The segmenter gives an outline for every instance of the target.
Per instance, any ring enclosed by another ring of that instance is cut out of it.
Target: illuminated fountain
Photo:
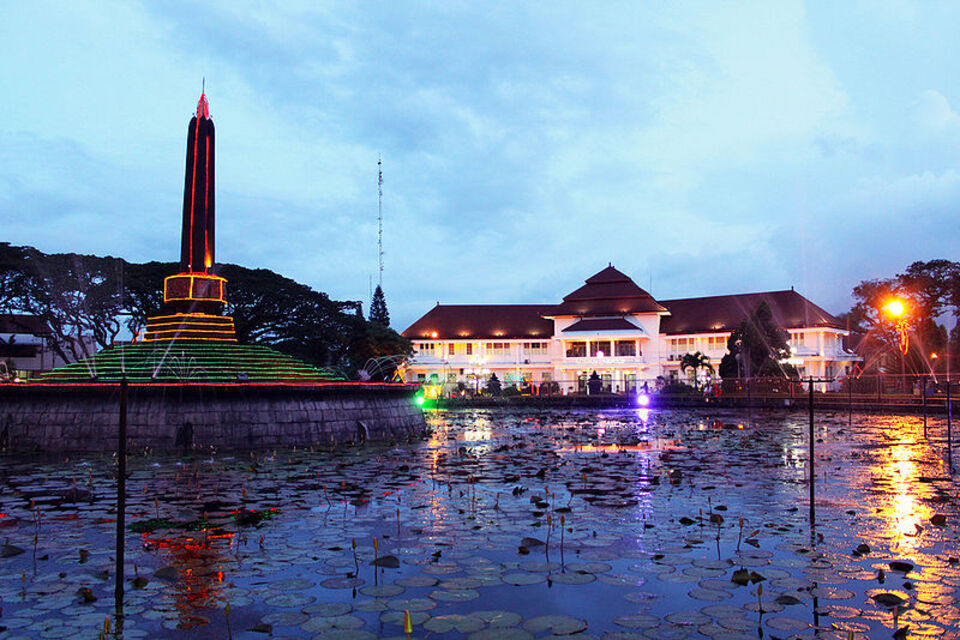
[[[130,385],[129,445],[153,449],[204,447],[248,448],[331,444],[346,441],[403,437],[422,432],[424,419],[414,400],[415,385],[347,381],[341,376],[261,345],[238,345],[232,318],[223,315],[227,281],[215,273],[215,130],[204,93],[189,124],[179,272],[164,279],[164,312],[149,318],[141,341],[107,348],[92,357],[53,371],[31,384],[5,385],[0,392],[0,438],[12,449],[69,451],[111,449],[116,445],[117,395],[121,383]]]

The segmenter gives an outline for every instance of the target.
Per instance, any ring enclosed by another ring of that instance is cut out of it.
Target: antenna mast
[[[384,269],[383,260],[384,253],[382,240],[383,230],[382,205],[382,187],[383,183],[382,166],[382,161],[378,153],[378,255],[379,277],[378,285],[382,288],[383,274]]]

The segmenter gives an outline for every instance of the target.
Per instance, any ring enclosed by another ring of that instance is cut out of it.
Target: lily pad
[[[472,616],[467,616],[456,614],[446,614],[448,615],[436,616],[431,618],[423,624],[424,629],[437,633],[446,633],[451,631],[455,631],[461,633],[471,633],[483,629],[486,625],[482,619]]]
[[[587,629],[587,621],[569,616],[560,615],[537,616],[528,620],[523,624],[523,628],[534,634],[549,631],[556,636],[569,635],[582,632]]]

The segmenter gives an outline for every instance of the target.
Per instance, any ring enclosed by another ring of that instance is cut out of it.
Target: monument
[[[184,339],[236,341],[232,319],[219,315],[226,300],[226,280],[215,274],[215,130],[209,111],[208,101],[204,92],[199,99],[197,109],[188,126],[188,132],[181,243],[180,272],[164,279],[164,303],[176,310],[173,314],[148,318],[144,340],[148,343]]]
[[[113,449],[116,441],[117,395],[121,383],[129,385],[128,416],[129,447],[156,450],[208,447],[235,448],[325,445],[351,441],[410,437],[424,432],[424,418],[414,399],[417,384],[353,382],[328,369],[314,366],[263,345],[238,344],[232,318],[222,314],[227,298],[227,281],[215,273],[215,132],[206,95],[202,93],[188,130],[179,272],[164,278],[163,295],[166,312],[148,318],[142,340],[113,346],[89,358],[49,372],[32,383],[0,386],[0,446],[15,450],[74,451]]]

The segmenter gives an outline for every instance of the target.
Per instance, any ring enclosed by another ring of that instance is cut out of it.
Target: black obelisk
[[[215,257],[215,185],[214,180],[215,170],[215,134],[213,122],[209,115],[209,106],[204,92],[199,99],[196,114],[189,122],[184,194],[180,273],[214,273]]]
[[[215,153],[214,125],[210,116],[206,95],[202,92],[195,115],[189,121],[188,130],[181,244],[180,272],[164,279],[164,302],[167,309],[162,315],[152,316],[147,319],[144,342],[179,340],[235,342],[236,336],[232,318],[221,315],[226,299],[226,279],[215,274]]]

